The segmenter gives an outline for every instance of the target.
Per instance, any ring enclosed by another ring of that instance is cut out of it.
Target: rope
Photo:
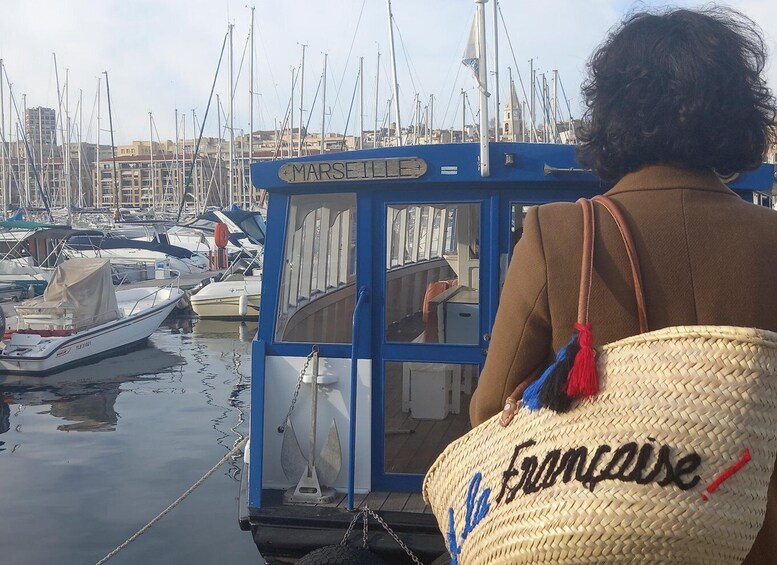
[[[245,437],[213,467],[209,471],[163,511],[153,519],[146,525],[107,555],[96,563],[96,565],[101,565],[113,557],[132,542],[143,534],[168,513],[177,506],[190,494],[215,472],[220,466],[238,453],[244,446],[249,437]]]

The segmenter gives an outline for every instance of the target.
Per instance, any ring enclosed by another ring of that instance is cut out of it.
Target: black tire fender
[[[435,559],[431,564],[432,565],[449,565],[451,562],[451,558],[449,554],[448,553],[444,553]]]
[[[375,554],[366,549],[339,545],[323,546],[307,554],[297,561],[297,565],[386,565],[385,561]]]

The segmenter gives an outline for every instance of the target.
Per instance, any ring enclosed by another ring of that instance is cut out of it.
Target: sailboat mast
[[[83,116],[83,89],[79,89],[79,111],[78,142],[78,206],[82,208],[83,202],[83,189],[82,166],[82,138]]]
[[[360,134],[359,136],[358,149],[363,149],[364,127],[364,88],[363,65],[364,58],[360,56],[359,63],[359,78],[360,82],[359,86],[360,96],[359,108],[360,112],[359,127]]]
[[[433,143],[433,136],[434,104],[434,95],[432,94],[430,95],[429,114],[429,143]]]
[[[58,66],[56,57],[56,53],[52,53],[54,68],[57,93],[57,121],[59,125],[60,141],[62,150],[61,152],[62,158],[63,176],[66,176],[65,151],[66,136],[63,115],[63,104],[58,73]],[[52,188],[52,201],[56,204],[58,201],[61,205],[61,189],[62,181],[60,180],[60,185],[57,190],[56,195],[53,191],[53,185]]]
[[[535,71],[533,65],[533,58],[529,60],[530,66],[530,91],[529,114],[529,119],[531,131],[531,142],[538,142],[537,138],[535,126]]]
[[[119,184],[118,173],[117,169],[113,127],[112,122],[112,113],[109,80],[107,71],[103,71],[106,79],[106,89],[108,105],[109,121],[109,125],[111,140],[111,149],[112,157],[113,175],[115,214],[115,219],[120,219],[121,195]]]
[[[198,195],[197,178],[197,170],[196,165],[197,153],[193,151],[191,166],[191,173],[192,193],[194,201],[194,208],[195,212],[200,209],[199,205],[200,199]],[[192,125],[193,139],[197,129],[195,109],[192,109]]]
[[[154,166],[153,132],[153,121],[152,112],[148,111],[149,119],[149,135],[150,133],[149,142],[150,166],[149,175],[150,173],[151,195],[151,207],[155,210],[157,201],[156,194],[156,182],[155,184],[156,176]]]
[[[39,142],[40,164],[40,169],[44,171],[45,175],[45,170],[43,160],[43,131],[42,127],[41,110],[39,106],[38,113],[39,137]]]
[[[0,150],[0,197],[2,201],[3,218],[8,208],[8,200],[9,188],[6,182],[7,178],[6,171],[6,148],[5,133],[4,90],[3,86],[4,80],[4,67],[2,58],[0,58],[0,143],[2,143],[2,150]]]
[[[30,159],[30,154],[25,161],[25,195],[27,202],[31,202],[30,183],[29,185],[30,175],[29,171]],[[19,124],[25,144],[28,137],[28,132],[26,131],[27,125],[26,120]],[[23,106],[23,120],[26,118],[27,112],[26,94],[22,94]]]
[[[500,139],[499,131],[500,121],[500,106],[499,83],[499,65],[498,34],[498,20],[499,0],[493,0],[493,17],[494,51],[494,92],[495,112],[494,116],[495,126],[495,135],[494,139],[498,142]]]
[[[379,97],[379,88],[380,66],[380,52],[378,49],[377,58],[377,68],[376,72],[375,93],[375,112],[374,121],[373,144],[373,148],[377,147],[378,137],[379,137],[378,130]]]
[[[65,173],[65,205],[68,215],[71,208],[71,151],[70,142],[71,136],[70,125],[71,127],[69,108],[69,68],[66,68],[65,85],[65,121],[66,141],[65,146],[66,150]]]
[[[391,55],[394,106],[396,123],[396,132],[398,145],[403,145],[402,132],[400,114],[399,91],[397,74],[395,48],[394,43],[393,16],[391,9],[391,0],[387,0],[389,31],[389,40]]]
[[[425,107],[425,141],[428,145],[431,141],[430,134],[430,116],[429,114],[430,110],[430,106],[428,103]],[[430,100],[431,103],[431,97]]]
[[[421,113],[421,106],[420,95],[416,92],[415,98],[415,102],[416,110],[415,108],[416,117],[414,129],[415,130],[414,141],[416,145],[420,144],[420,135]]]
[[[462,97],[462,117],[461,142],[464,143],[466,139],[466,93],[463,88],[461,91]]]
[[[180,168],[180,140],[179,127],[178,110],[176,107],[174,113],[175,119],[175,149],[174,166],[178,180],[178,184],[181,206],[183,206],[183,202],[185,186],[184,170]]]
[[[250,195],[250,207],[253,207],[255,200],[255,190],[252,183],[250,183],[250,164],[253,159],[253,142],[254,120],[254,95],[253,91],[254,83],[254,21],[255,7],[251,6],[251,15],[249,65],[249,129],[248,152]]]
[[[306,45],[302,44],[302,56],[300,74],[300,100],[299,113],[300,133],[298,143],[298,156],[302,156],[303,146],[303,136],[302,132],[303,116],[303,107],[304,85],[305,54]]]
[[[98,76],[97,83],[97,125],[96,148],[96,176],[96,190],[93,190],[93,194],[98,195],[98,201],[92,203],[97,207],[101,207],[102,203],[102,177],[100,163],[100,150],[101,116],[101,90],[100,86],[101,80]]]
[[[482,177],[488,177],[490,174],[489,151],[488,97],[487,86],[487,67],[485,25],[485,3],[489,0],[475,0],[477,9],[478,25],[478,50],[477,50],[479,61],[480,125],[480,172]]]
[[[218,170],[219,180],[218,184],[219,190],[219,204],[223,204],[224,198],[223,166],[222,145],[223,138],[221,124],[221,113],[220,95],[216,94],[217,102],[217,129],[219,137],[218,152]]]
[[[294,142],[293,144],[294,115],[294,97],[295,75],[295,68],[291,66],[291,96],[289,106],[289,115],[290,119],[289,134],[289,146],[288,144],[289,151],[288,156],[293,158],[293,150]]]
[[[323,71],[322,78],[322,121],[320,145],[320,154],[324,155],[325,149],[326,114],[326,95],[327,73],[327,58],[328,56],[325,52],[324,57]]]
[[[553,121],[554,137],[557,143],[561,143],[560,136],[558,125],[558,70],[553,70]]]
[[[181,202],[185,207],[185,200],[187,193],[186,168],[186,139],[185,126],[186,114],[184,110],[181,113],[181,176],[182,180],[181,193]]]
[[[229,195],[229,205],[231,206],[234,201],[234,109],[234,95],[233,72],[233,24],[229,24],[229,67],[228,71],[229,89],[229,125],[230,133],[228,179]]]

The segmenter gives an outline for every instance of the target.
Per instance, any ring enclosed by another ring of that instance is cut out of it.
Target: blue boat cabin
[[[321,546],[340,543],[356,508],[366,505],[376,511],[421,559],[430,561],[446,551],[438,526],[419,495],[423,474],[448,443],[470,430],[468,405],[489,345],[489,336],[512,249],[522,233],[522,220],[530,206],[552,201],[572,201],[607,191],[608,186],[575,162],[574,146],[493,142],[490,146],[490,177],[480,177],[478,144],[421,145],[368,150],[252,164],[252,183],[269,194],[259,330],[253,345],[250,438],[244,477],[241,525],[251,531],[262,555],[299,556]],[[774,173],[771,165],[733,179],[728,185],[754,204],[769,205]],[[376,524],[370,524],[370,548],[399,562],[408,555]]]

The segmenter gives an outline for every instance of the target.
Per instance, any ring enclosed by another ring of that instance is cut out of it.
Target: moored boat
[[[252,164],[252,179],[256,188],[268,190],[269,202],[259,329],[252,350],[250,449],[246,449],[240,520],[263,555],[297,558],[322,546],[339,544],[354,516],[352,511],[368,505],[421,561],[428,562],[446,553],[443,535],[420,495],[422,477],[445,446],[469,430],[468,405],[487,351],[501,288],[514,244],[521,238],[524,215],[530,205],[595,196],[610,188],[575,161],[575,146],[494,142],[489,145],[490,176],[480,176],[477,144],[406,146]],[[727,185],[743,198],[761,205],[774,180],[773,164],[732,179]],[[410,562],[407,552],[373,520],[366,537],[370,549],[393,563]]]
[[[147,339],[171,312],[184,294],[181,289],[170,287],[115,290],[112,283],[110,261],[103,259],[70,259],[56,268],[43,296],[25,302],[16,307],[16,328],[4,332],[2,349],[0,353],[0,373],[46,374],[91,361],[116,352],[136,347]]]
[[[262,279],[261,275],[248,275],[241,273],[236,273],[225,276],[222,280],[209,283],[190,298],[191,307],[200,318],[235,319],[254,319],[258,318],[261,297]]]

